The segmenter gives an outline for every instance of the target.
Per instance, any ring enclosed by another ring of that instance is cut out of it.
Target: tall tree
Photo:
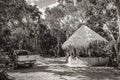
[[[9,41],[17,39],[16,40],[18,41],[18,43],[20,43],[24,41],[27,42],[24,44],[28,44],[27,43],[29,39],[27,39],[29,36],[30,40],[32,38],[31,35],[32,31],[34,32],[33,27],[37,28],[36,27],[36,22],[40,24],[41,23],[41,19],[40,17],[41,13],[37,7],[35,6],[28,5],[25,0],[1,0],[0,3],[0,28],[1,32],[3,32],[4,28],[7,28],[8,29],[10,33],[9,37]],[[0,36],[1,34],[1,38],[3,38],[3,35],[2,34],[4,33],[1,33]],[[14,46],[18,46],[17,44],[17,42],[16,43],[12,43],[16,45]],[[6,43],[8,42],[3,39],[1,40],[4,40],[5,44]],[[15,39],[11,39],[11,38],[15,38]],[[40,25],[37,26],[40,27]],[[8,35],[7,33],[6,35]],[[32,34],[34,35],[36,34]]]

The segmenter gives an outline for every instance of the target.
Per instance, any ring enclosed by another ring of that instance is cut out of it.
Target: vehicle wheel
[[[34,64],[29,64],[29,67],[33,67]]]
[[[18,67],[19,66],[15,63],[12,64],[12,69],[16,70]]]

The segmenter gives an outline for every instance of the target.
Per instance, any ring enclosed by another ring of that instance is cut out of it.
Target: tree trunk
[[[120,37],[120,0],[115,0],[115,4],[117,8],[117,25],[119,29],[118,37],[117,40],[114,41],[113,39],[114,43],[115,41],[114,46],[116,53],[115,58],[116,56],[117,63],[119,60],[119,51],[120,53],[119,49]],[[118,64],[119,64],[120,63],[118,63]]]
[[[22,49],[23,39],[19,41],[19,49]]]
[[[120,42],[120,19],[119,10],[118,12],[118,16],[117,14],[118,19],[117,23],[119,30],[118,36],[116,44],[116,54],[117,58],[116,56],[118,62],[119,60],[119,55],[120,49],[119,48],[120,44],[119,46]]]
[[[60,40],[61,39],[57,38],[57,43],[56,50],[57,50],[55,54],[57,54],[54,56],[58,57],[60,52]]]
[[[37,52],[37,34],[35,32],[35,49]]]

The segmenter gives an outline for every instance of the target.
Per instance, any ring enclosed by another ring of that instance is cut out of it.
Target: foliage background
[[[79,0],[79,1],[76,6],[72,3],[74,2],[69,1],[65,4],[60,3],[60,4],[53,8],[46,8],[45,13],[46,18],[44,20],[40,17],[42,13],[41,13],[37,7],[37,6],[28,5],[25,0],[0,0],[0,46],[1,50],[5,51],[9,51],[9,52],[14,49],[27,49],[31,51],[35,51],[43,55],[48,56],[46,55],[53,56],[64,56],[61,46],[79,27],[84,24],[86,25],[109,41],[112,41],[112,37],[114,37],[116,41],[117,39],[118,34],[117,17],[117,10],[120,8],[115,4],[115,0]],[[107,27],[110,31],[110,33],[107,32],[103,29]],[[110,35],[113,34],[113,36]]]

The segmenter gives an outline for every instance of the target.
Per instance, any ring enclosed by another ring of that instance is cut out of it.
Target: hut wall
[[[105,58],[101,57],[97,57],[93,58],[94,57],[85,57],[87,58],[80,57],[79,59],[83,61],[84,63],[84,61],[88,63],[90,67],[91,66],[107,66],[109,63],[109,57],[103,57]]]

